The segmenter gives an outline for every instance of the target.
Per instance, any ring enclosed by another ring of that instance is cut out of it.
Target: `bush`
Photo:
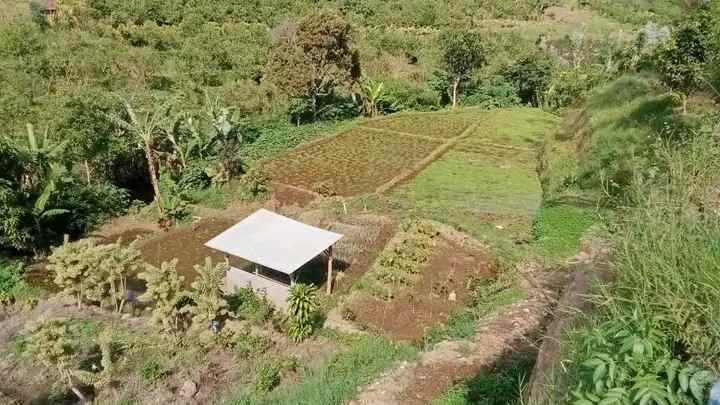
[[[149,360],[142,365],[142,367],[138,370],[138,374],[146,383],[153,384],[165,379],[171,372],[165,368],[159,363],[155,360]]]
[[[319,306],[319,301],[315,287],[307,284],[299,283],[295,283],[290,290],[290,294],[288,298],[288,312],[290,324],[288,331],[289,336],[296,341],[301,341],[308,337],[312,334],[314,327],[314,321],[313,317]]]
[[[281,377],[280,373],[281,371],[281,366],[279,362],[275,361],[265,361],[258,368],[256,375],[255,388],[256,392],[262,393],[271,391],[273,389],[280,383]]]
[[[467,90],[461,99],[461,104],[467,106],[479,106],[485,108],[505,108],[521,104],[521,102],[516,85],[503,79],[502,77],[495,77],[487,81],[482,82],[479,86]]]
[[[228,309],[238,317],[252,322],[257,325],[261,325],[271,318],[273,313],[273,308],[272,304],[264,294],[258,294],[252,287],[235,288],[235,292],[227,297],[228,305]]]
[[[403,111],[426,111],[438,109],[440,106],[440,100],[435,92],[431,89],[425,86],[404,81],[392,80],[384,80],[384,92],[383,97],[378,101],[377,105],[378,111],[382,114],[388,114]]]
[[[22,277],[23,267],[21,263],[14,263],[4,259],[0,258],[0,306],[16,303],[26,304],[24,305],[32,304],[37,300],[37,296],[40,294],[40,290],[29,286]]]

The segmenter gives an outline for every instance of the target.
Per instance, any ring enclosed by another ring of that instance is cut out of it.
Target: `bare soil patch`
[[[324,189],[339,196],[349,196],[372,192],[380,186],[395,177],[401,171],[412,168],[437,148],[443,144],[442,140],[435,141],[399,134],[359,128],[298,148],[268,163],[268,171],[274,180],[309,190]]]
[[[454,311],[466,306],[470,298],[468,283],[474,279],[493,276],[493,271],[489,256],[485,252],[447,238],[438,238],[429,262],[421,271],[419,279],[411,286],[403,289],[396,297],[389,301],[362,293],[355,296],[346,306],[355,314],[355,322],[370,330],[405,340],[418,341],[422,339],[425,329],[439,322],[445,322]]]
[[[174,228],[169,231],[156,235],[152,238],[142,242],[139,247],[145,261],[158,267],[163,262],[178,258],[178,263],[176,269],[179,274],[185,277],[185,283],[189,285],[197,276],[193,269],[194,265],[203,263],[205,258],[209,257],[215,262],[224,261],[224,256],[220,253],[205,247],[204,243],[238,222],[223,218],[209,217],[196,222],[190,225]]]

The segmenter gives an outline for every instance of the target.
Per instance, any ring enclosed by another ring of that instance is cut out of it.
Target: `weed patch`
[[[313,405],[334,404],[343,403],[353,397],[356,393],[358,388],[370,382],[377,376],[398,361],[412,359],[417,353],[416,349],[409,345],[395,343],[388,339],[376,336],[354,336],[347,338],[346,347],[330,359],[327,363],[315,368],[307,369],[301,373],[299,383],[279,388],[268,394],[247,394],[229,402],[235,405],[252,405],[269,404],[278,405],[289,404],[298,405],[302,404]]]
[[[593,209],[560,203],[559,204],[547,204],[540,209],[533,224],[533,233],[534,243],[545,257],[552,259],[562,259],[576,253],[580,247],[580,241],[584,233],[599,219]]]

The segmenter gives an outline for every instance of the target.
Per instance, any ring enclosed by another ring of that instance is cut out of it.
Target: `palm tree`
[[[147,161],[149,174],[154,193],[154,197],[159,213],[160,217],[164,217],[164,210],[162,197],[158,178],[156,165],[153,148],[157,137],[161,135],[170,119],[171,102],[167,102],[154,111],[148,111],[139,116],[132,107],[128,101],[123,100],[123,105],[127,119],[117,114],[113,114],[108,116],[114,123],[136,137],[140,147],[144,150]]]

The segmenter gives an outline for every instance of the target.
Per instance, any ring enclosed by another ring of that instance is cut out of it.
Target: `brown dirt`
[[[470,298],[470,292],[467,287],[468,282],[473,279],[488,277],[492,275],[492,266],[486,253],[441,236],[437,241],[429,262],[422,270],[419,278],[411,287],[403,289],[395,298],[389,301],[364,294],[359,294],[347,304],[356,316],[355,322],[371,330],[404,340],[418,341],[422,339],[425,329],[440,322],[445,322],[453,311],[465,306]],[[451,293],[455,293],[455,301],[450,300]]]
[[[430,351],[422,353],[419,359],[410,363],[404,363],[364,388],[351,405],[417,405],[430,403],[459,379],[468,378],[491,366],[502,357],[522,346],[529,344],[529,340],[540,332],[549,310],[556,301],[558,286],[564,283],[564,273],[547,273],[540,266],[526,265],[519,268],[523,278],[523,287],[527,294],[527,298],[504,309],[480,321],[478,333],[473,341],[446,341],[437,345]]]
[[[218,252],[205,247],[204,243],[216,236],[237,222],[222,218],[211,217],[200,220],[190,225],[174,228],[167,232],[161,233],[141,243],[139,247],[145,261],[158,267],[162,262],[178,258],[178,263],[176,269],[179,274],[185,277],[185,284],[192,282],[197,277],[193,269],[194,265],[203,263],[206,257],[210,257],[214,263],[224,261],[224,255]]]
[[[273,195],[273,200],[277,201],[280,206],[288,206],[292,205],[300,207],[303,207],[307,205],[318,197],[316,194],[300,188],[292,186],[277,183],[273,185],[274,190]]]

